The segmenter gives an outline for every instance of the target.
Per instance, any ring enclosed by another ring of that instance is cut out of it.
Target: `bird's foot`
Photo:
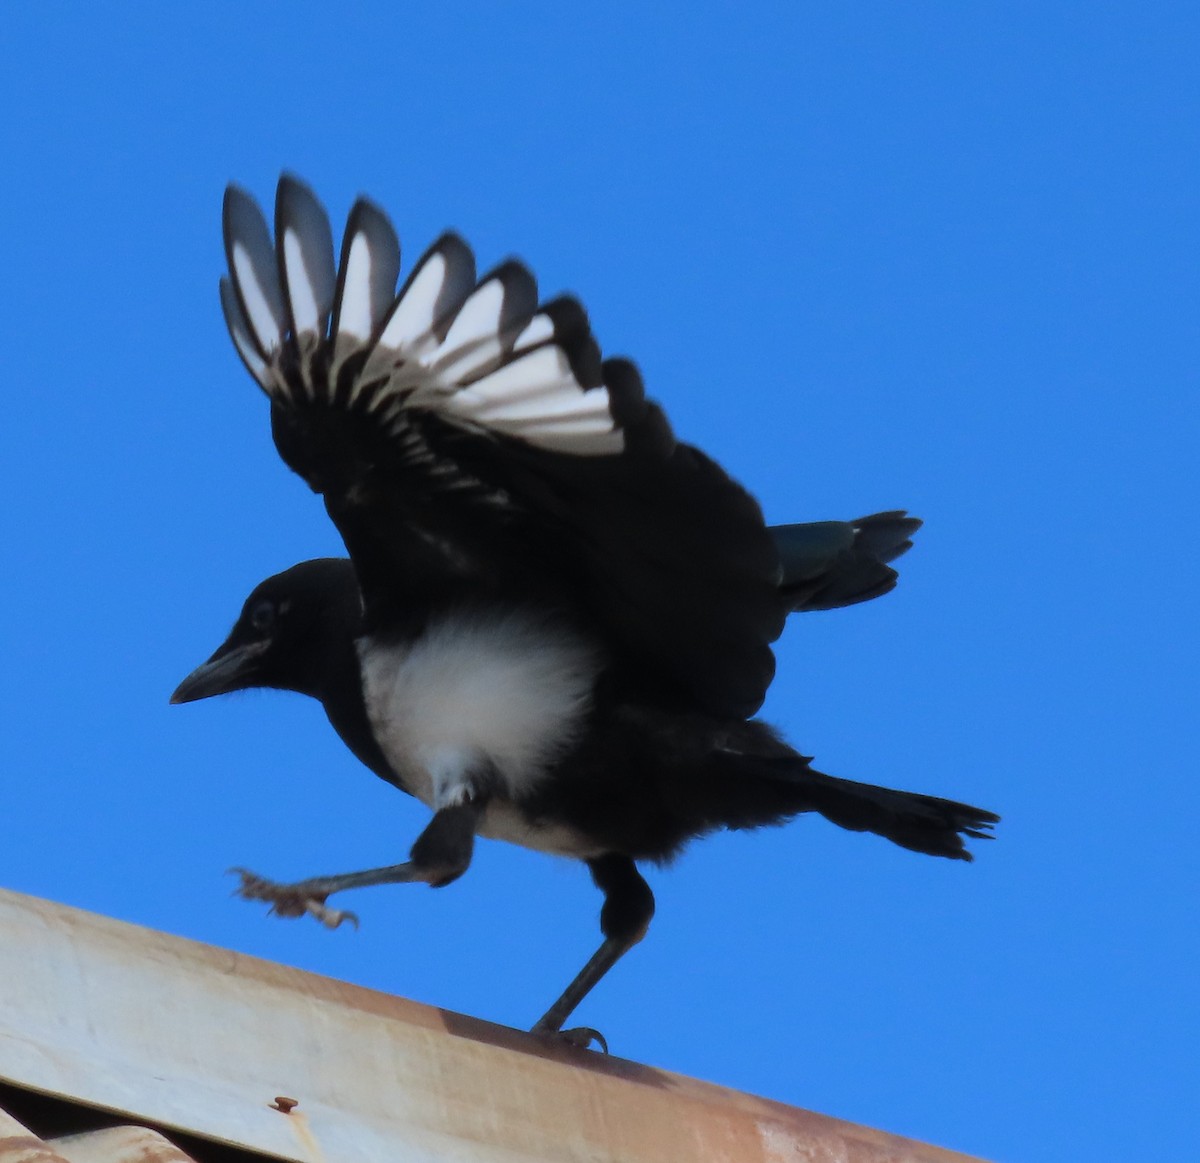
[[[549,1041],[572,1046],[578,1049],[590,1049],[594,1042],[604,1054],[610,1053],[607,1041],[599,1031],[588,1027],[578,1027],[557,1030],[542,1028],[539,1023],[530,1032]]]
[[[345,921],[358,928],[358,916],[350,911],[329,908],[325,903],[329,892],[320,890],[320,881],[303,881],[291,884],[278,884],[239,867],[228,870],[240,878],[240,883],[233,892],[244,900],[265,901],[271,906],[269,912],[282,917],[293,918],[308,914],[330,929],[336,929]]]

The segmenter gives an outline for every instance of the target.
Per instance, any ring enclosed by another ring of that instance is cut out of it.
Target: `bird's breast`
[[[384,755],[411,792],[435,809],[455,801],[481,773],[488,770],[500,781],[499,795],[517,801],[544,779],[556,759],[579,737],[600,665],[599,651],[582,635],[536,611],[486,608],[452,611],[431,620],[415,639],[395,642],[381,636],[367,636],[357,641],[368,720]]]

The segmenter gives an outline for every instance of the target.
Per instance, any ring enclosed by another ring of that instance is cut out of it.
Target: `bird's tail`
[[[903,847],[922,853],[970,861],[973,855],[964,846],[964,838],[991,839],[990,830],[1000,819],[994,813],[952,800],[916,793],[895,790],[833,777],[809,768],[794,778],[797,795],[831,822],[849,830],[873,832]]]
[[[731,828],[746,828],[783,821],[801,813],[815,811],[844,829],[874,833],[912,851],[968,861],[973,857],[964,845],[964,838],[990,839],[990,829],[1000,818],[991,812],[949,799],[885,788],[830,776],[813,769],[805,757],[794,755],[765,757],[737,756],[721,783],[721,822]]]
[[[781,562],[780,592],[790,612],[831,609],[869,600],[890,591],[896,585],[897,573],[889,564],[912,547],[911,539],[922,523],[901,510],[877,513],[849,522],[835,521],[775,526],[769,529]]]

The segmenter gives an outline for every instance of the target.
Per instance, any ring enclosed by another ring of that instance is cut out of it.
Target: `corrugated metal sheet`
[[[0,1108],[0,1163],[63,1163],[62,1159],[45,1143],[4,1110]]]
[[[162,1134],[149,1128],[134,1126],[121,1126],[105,1130],[58,1138],[51,1141],[51,1146],[70,1163],[195,1163],[194,1159],[172,1143]]]
[[[969,1157],[613,1058],[543,1043],[527,1034],[42,901],[0,890],[0,1079],[21,1087],[296,1163],[791,1163],[967,1163]],[[60,1139],[56,1147],[33,1139],[17,1124],[13,1149],[52,1152],[0,1158],[91,1163],[189,1159],[165,1140],[139,1140],[137,1128],[121,1127]],[[138,1141],[159,1154],[136,1154]]]
[[[184,1152],[157,1131],[139,1126],[123,1126],[44,1140],[36,1136],[5,1111],[0,1108],[0,1163],[197,1163],[192,1157]]]

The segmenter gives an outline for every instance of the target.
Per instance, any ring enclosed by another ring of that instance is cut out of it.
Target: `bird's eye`
[[[263,632],[269,631],[274,625],[277,611],[274,603],[265,599],[256,604],[250,614],[250,623],[254,629]]]

